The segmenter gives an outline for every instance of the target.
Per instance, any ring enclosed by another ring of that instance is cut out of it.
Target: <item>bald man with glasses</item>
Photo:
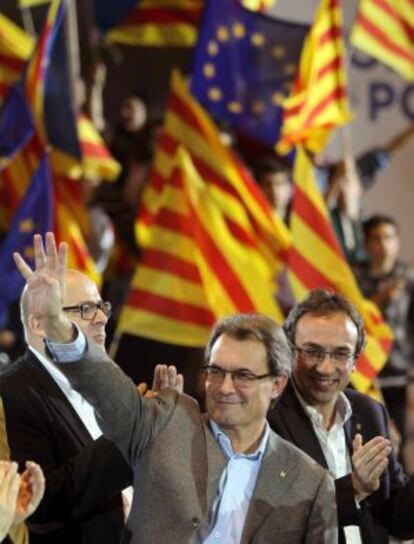
[[[25,354],[10,366],[0,380],[0,395],[3,401],[6,427],[10,450],[10,458],[22,464],[27,458],[36,461],[43,469],[47,482],[45,496],[37,512],[29,521],[30,543],[50,544],[97,543],[118,544],[124,525],[124,518],[122,490],[132,484],[131,471],[117,448],[103,436],[91,405],[72,389],[67,379],[53,364],[51,355],[38,333],[43,325],[36,311],[37,304],[25,288],[21,297],[21,315],[27,346]],[[62,302],[64,312],[84,333],[86,338],[94,341],[104,349],[105,341],[105,327],[111,311],[110,303],[102,301],[95,283],[86,276],[75,270],[67,270],[65,278],[65,289]]]

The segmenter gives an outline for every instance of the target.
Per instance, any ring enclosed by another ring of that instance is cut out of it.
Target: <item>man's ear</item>
[[[46,334],[44,329],[41,324],[41,320],[35,315],[34,314],[30,314],[28,320],[28,327],[31,333],[43,339],[46,338]]]
[[[282,393],[288,382],[289,377],[285,374],[280,374],[273,382],[272,388],[271,399],[274,400]]]

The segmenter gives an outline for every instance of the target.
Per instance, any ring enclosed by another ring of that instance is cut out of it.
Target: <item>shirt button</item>
[[[221,533],[217,531],[214,533],[214,537],[216,538],[220,538],[221,537]]]
[[[200,524],[200,519],[198,517],[194,517],[191,519],[191,523],[193,528],[197,528]]]

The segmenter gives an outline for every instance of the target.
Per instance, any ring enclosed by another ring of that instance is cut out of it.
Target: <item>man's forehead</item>
[[[77,305],[86,302],[98,302],[101,298],[99,292],[95,283],[87,277],[83,275],[79,275],[78,277],[75,276],[67,277],[64,305]]]
[[[357,339],[358,333],[356,325],[348,314],[344,312],[335,312],[326,314],[317,314],[309,313],[302,316],[298,321],[296,329],[296,340],[318,343],[322,340],[326,342],[330,340],[353,342]]]

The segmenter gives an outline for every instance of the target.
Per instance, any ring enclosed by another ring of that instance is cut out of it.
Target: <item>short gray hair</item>
[[[257,339],[264,345],[266,352],[268,369],[271,374],[275,376],[282,374],[289,376],[291,372],[292,354],[291,348],[283,330],[273,319],[263,314],[251,313],[245,314],[238,314],[220,319],[213,328],[205,350],[205,363],[209,363],[213,346],[220,336],[224,335],[241,341],[249,339]]]

